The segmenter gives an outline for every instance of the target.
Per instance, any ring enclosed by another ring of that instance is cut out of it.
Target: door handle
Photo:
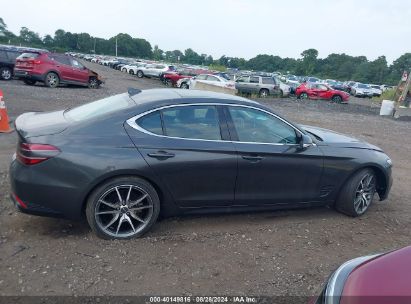
[[[262,160],[264,158],[260,156],[248,156],[244,155],[241,157],[245,160],[251,161],[254,162],[258,162]]]
[[[166,152],[164,151],[157,151],[159,152],[151,153],[146,154],[150,157],[160,159],[166,159],[171,158],[175,156],[175,154]]]

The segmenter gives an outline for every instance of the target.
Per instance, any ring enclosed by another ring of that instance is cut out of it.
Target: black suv
[[[13,76],[13,72],[15,64],[16,58],[25,52],[36,50],[38,51],[39,49],[28,48],[22,47],[3,45],[0,45],[0,79],[3,80],[11,80]]]

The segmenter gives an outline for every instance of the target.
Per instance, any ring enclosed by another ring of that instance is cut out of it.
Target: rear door
[[[217,105],[179,105],[160,109],[127,122],[132,128],[127,129],[133,141],[149,165],[167,186],[175,201],[180,207],[189,208],[231,206],[234,201],[234,191],[237,168],[237,157],[233,143],[229,141],[227,128],[222,111]]]
[[[258,94],[261,88],[260,85],[260,77],[256,76],[251,76],[250,79],[249,87],[249,91],[250,93],[254,93]]]
[[[62,55],[58,54],[52,54],[48,57],[54,62],[54,66],[59,75],[61,81],[71,82],[75,81],[75,78],[73,70],[71,64],[70,58],[67,56]]]

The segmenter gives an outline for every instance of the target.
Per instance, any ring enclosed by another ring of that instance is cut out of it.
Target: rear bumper
[[[14,193],[10,193],[10,199],[13,204],[18,211],[27,214],[33,215],[50,217],[63,218],[62,214],[54,210],[35,204],[31,203],[23,202],[19,199],[18,199]]]
[[[39,81],[44,81],[44,75],[40,74],[36,74],[31,71],[28,71],[14,68],[14,76],[17,78],[21,79],[25,79]]]

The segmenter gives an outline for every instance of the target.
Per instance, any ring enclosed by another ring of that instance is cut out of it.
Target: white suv
[[[164,73],[170,71],[174,71],[175,67],[171,65],[161,64],[149,64],[143,67],[139,67],[136,72],[137,77],[141,78],[146,77],[158,77],[158,78]]]

